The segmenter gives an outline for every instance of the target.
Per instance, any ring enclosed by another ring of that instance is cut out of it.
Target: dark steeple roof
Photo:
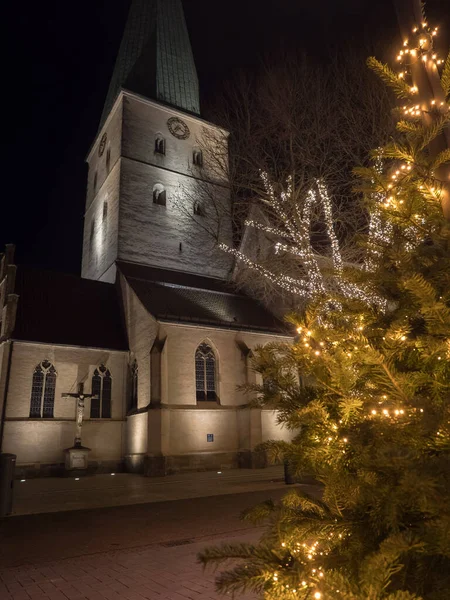
[[[102,115],[101,127],[105,121],[122,87],[131,91],[176,107],[191,113],[200,114],[199,90],[197,74],[182,6],[181,0],[133,0]]]

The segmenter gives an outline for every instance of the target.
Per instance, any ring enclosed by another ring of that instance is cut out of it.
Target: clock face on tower
[[[177,117],[171,117],[167,122],[168,128],[171,134],[176,138],[186,140],[190,135],[190,131],[188,125],[183,121]]]
[[[99,146],[98,153],[98,154],[100,158],[103,154],[106,146],[107,138],[107,133],[104,133],[101,139]]]

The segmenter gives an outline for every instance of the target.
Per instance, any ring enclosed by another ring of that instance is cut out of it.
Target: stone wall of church
[[[227,187],[227,163],[228,159],[227,132],[212,124],[199,118],[129,93],[125,91],[123,103],[123,141],[122,154],[126,157],[147,164],[151,164],[173,172],[199,179],[210,180]],[[180,119],[188,127],[189,133],[187,139],[180,139],[170,133],[168,120],[172,118]],[[204,156],[203,166],[193,165],[193,151],[202,149]],[[163,139],[165,143],[165,154],[155,153],[155,141],[157,137]],[[209,153],[213,153],[216,158],[209,157]]]
[[[148,415],[146,409],[150,402],[150,391],[151,387],[150,374],[150,352],[158,332],[158,324],[142,305],[123,277],[119,277],[122,293],[124,312],[130,351],[130,362],[136,360],[138,368],[138,403],[137,410],[128,414],[126,425],[125,460],[128,470],[141,472],[143,468],[144,457],[148,450]]]
[[[236,386],[246,383],[250,374],[248,364],[242,352],[240,345],[244,344],[250,350],[259,345],[264,345],[270,341],[291,339],[286,337],[243,331],[239,331],[198,326],[180,325],[172,323],[163,325],[168,335],[166,345],[168,382],[167,397],[163,398],[163,402],[172,405],[196,405],[195,380],[195,352],[199,345],[205,341],[210,344],[216,353],[218,368],[218,394],[221,406],[239,406],[247,404],[248,400],[243,393],[237,390]],[[171,374],[171,365],[176,365],[176,374]]]
[[[7,378],[8,364],[9,355],[10,349],[10,342],[0,342],[0,416],[3,412],[3,407],[5,396],[5,390]]]
[[[249,400],[236,386],[255,379],[255,374],[251,369],[251,365],[242,352],[243,348],[251,349],[276,339],[289,339],[266,334],[165,323],[164,328],[167,334],[163,355],[163,388],[161,408],[154,407],[149,413],[149,427],[148,450],[150,457],[165,456],[167,472],[204,468],[228,468],[240,466],[251,466],[251,454],[257,444],[270,439],[292,439],[293,433],[277,425],[276,412],[257,409],[250,409],[247,405]],[[195,388],[195,351],[202,342],[207,342],[215,351],[217,362],[217,387],[220,403],[197,403]]]
[[[194,202],[202,197],[196,180],[158,167],[124,158],[122,164],[119,239],[119,259],[157,267],[173,269],[208,276],[226,278],[231,268],[231,257],[216,248],[216,241],[202,227],[216,231],[216,209],[208,205],[208,198],[203,199],[205,216],[194,216]],[[166,206],[161,206],[153,202],[153,190],[155,185],[162,186],[166,194]],[[228,189],[217,187],[215,191],[215,202],[225,204],[228,200]]]
[[[77,391],[77,382],[85,381],[85,392],[91,392],[91,382],[94,370],[102,363],[111,371],[112,383],[111,419],[90,419],[90,401],[86,399],[85,414],[82,433],[82,444],[92,449],[89,460],[101,469],[120,468],[124,452],[126,380],[128,357],[126,352],[15,342],[12,361],[7,403],[4,442],[4,451],[17,454],[17,464],[19,468],[46,472],[51,467],[59,467],[64,461],[64,449],[73,446],[75,427],[75,400],[62,398],[61,393]],[[50,419],[30,418],[30,403],[34,368],[44,360],[48,360],[53,364],[57,373],[54,407],[54,417]]]
[[[200,119],[124,91],[117,101],[113,112],[98,136],[88,158],[89,168],[83,249],[82,277],[112,282],[116,272],[112,264],[116,258],[143,264],[224,278],[230,273],[232,258],[216,249],[213,237],[205,231],[216,232],[220,228],[222,240],[231,243],[230,197],[226,179],[227,167],[227,133],[219,128]],[[187,139],[179,139],[170,133],[167,121],[172,118],[181,119],[190,130]],[[153,203],[153,194],[156,184],[166,190],[166,207]],[[203,166],[194,165],[193,155],[201,149],[203,154]],[[158,136],[164,143],[164,153],[155,152],[155,141]],[[104,154],[99,155],[100,144],[106,133]],[[107,220],[103,215],[107,202]],[[200,214],[194,216],[194,205]]]
[[[115,268],[111,271],[111,266],[117,257],[118,249],[119,203],[121,168],[121,161],[118,160],[112,170],[109,176],[90,205],[85,215],[83,243],[82,277],[106,281],[111,283],[115,282]]]
[[[88,158],[89,167],[87,189],[86,209],[84,223],[82,269],[82,277],[112,282],[115,280],[115,268],[110,269],[117,256],[118,224],[118,211],[120,183],[120,162],[122,142],[122,103],[119,101],[98,136]],[[100,157],[99,148],[103,138],[104,146],[103,152]]]

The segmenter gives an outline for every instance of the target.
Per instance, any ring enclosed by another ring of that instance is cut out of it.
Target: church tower
[[[227,132],[201,119],[198,79],[181,0],[133,0],[106,100],[98,134],[88,156],[89,171],[84,231],[82,273],[83,278],[114,282],[116,274],[116,261],[120,261],[224,279],[229,275],[231,259],[216,249],[212,233],[220,228],[222,238],[231,239],[230,199],[226,170],[226,146]]]

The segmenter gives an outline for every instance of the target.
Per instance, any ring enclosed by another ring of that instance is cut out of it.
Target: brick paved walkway
[[[53,561],[0,570],[0,600],[187,600],[217,600],[225,597],[217,595],[214,584],[214,573],[210,571],[203,572],[202,568],[196,561],[197,553],[207,546],[227,541],[256,541],[260,532],[254,530],[234,536],[207,538],[184,544],[182,539],[175,545],[156,544],[139,548],[93,554],[57,561]],[[254,600],[257,596],[251,595],[239,596],[240,600]]]

